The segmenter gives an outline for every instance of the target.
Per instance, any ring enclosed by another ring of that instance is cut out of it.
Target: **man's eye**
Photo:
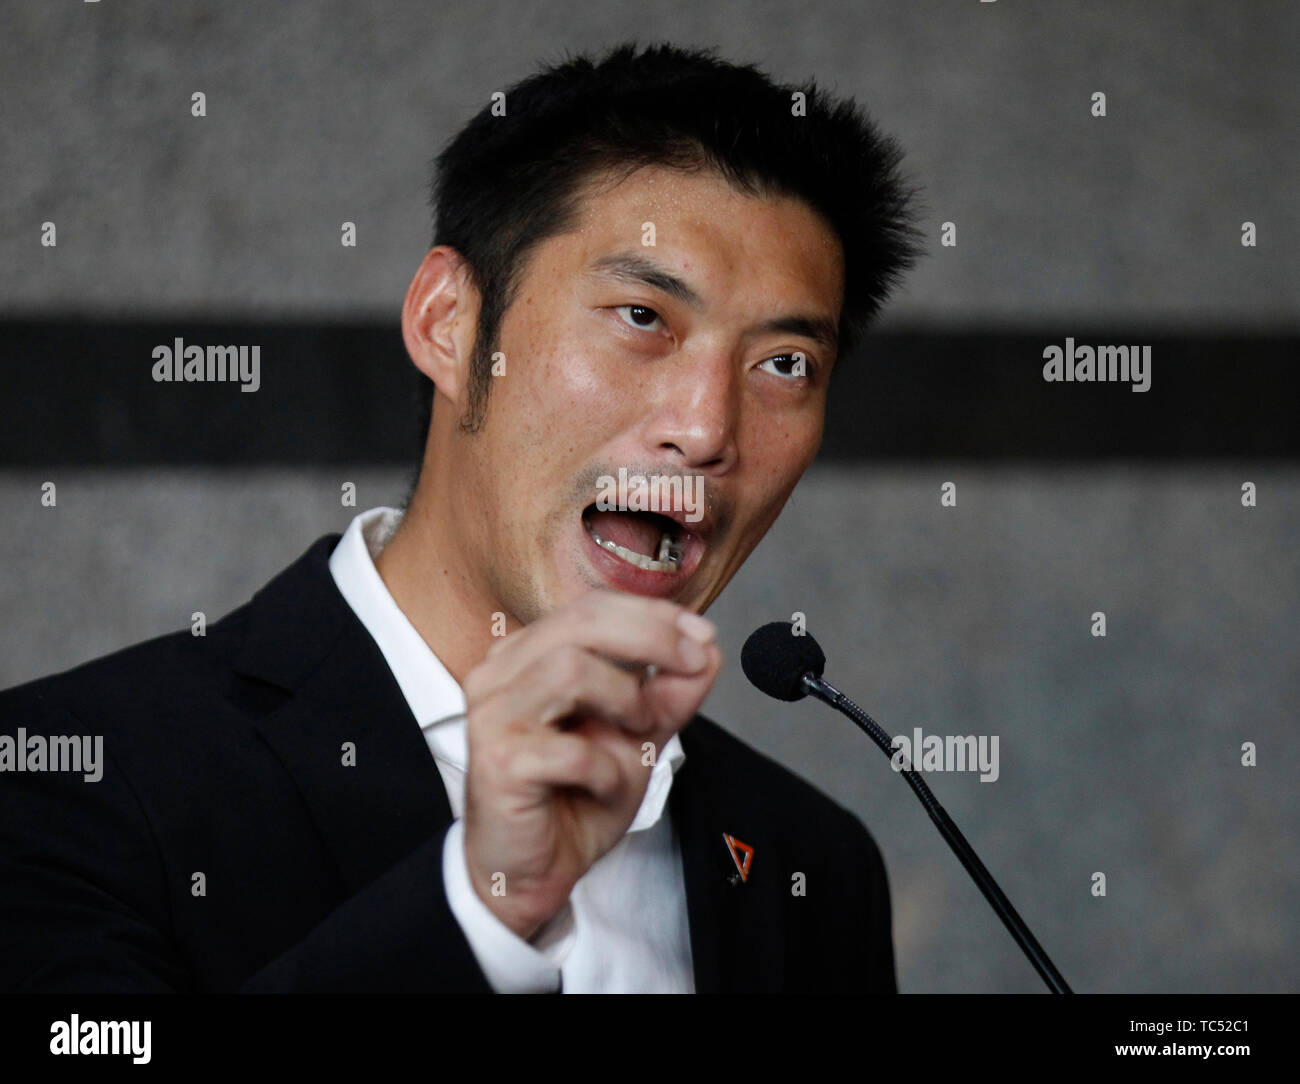
[[[624,310],[628,310],[630,317],[623,317],[624,322],[635,328],[649,331],[654,321],[662,319],[654,310],[642,305],[622,305],[614,309],[621,314]]]
[[[814,364],[803,352],[795,352],[790,354],[780,355],[764,360],[758,368],[770,367],[766,370],[776,375],[789,378],[793,380],[801,378],[810,378],[814,371]]]

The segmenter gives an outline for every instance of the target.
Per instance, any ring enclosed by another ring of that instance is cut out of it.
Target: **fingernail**
[[[717,631],[716,627],[712,622],[701,616],[690,612],[684,612],[677,617],[677,627],[689,637],[701,644],[706,644],[714,641]]]
[[[698,641],[690,636],[685,636],[679,642],[679,656],[684,664],[692,671],[702,670],[708,661],[708,656],[703,645]]]

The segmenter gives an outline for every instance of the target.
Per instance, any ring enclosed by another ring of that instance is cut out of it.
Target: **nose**
[[[719,350],[708,357],[684,358],[666,374],[660,408],[652,418],[648,439],[657,456],[672,455],[684,469],[719,474],[728,472],[737,460],[737,434],[740,388],[735,360]]]

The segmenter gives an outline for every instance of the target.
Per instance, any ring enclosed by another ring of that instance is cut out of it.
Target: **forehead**
[[[612,253],[636,249],[696,284],[709,301],[722,301],[739,290],[764,303],[797,302],[826,308],[832,316],[837,315],[843,291],[843,248],[836,234],[821,215],[801,200],[783,195],[755,196],[739,191],[713,170],[690,172],[650,165],[627,175],[605,173],[583,186],[575,231],[553,239],[562,251],[556,253],[572,273],[598,275],[601,262]]]

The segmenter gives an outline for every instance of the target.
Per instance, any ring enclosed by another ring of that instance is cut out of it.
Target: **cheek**
[[[821,434],[820,423],[813,419],[782,419],[774,422],[771,418],[751,428],[752,437],[746,443],[741,455],[749,463],[757,485],[769,495],[785,491],[793,487],[815,457]]]
[[[579,437],[583,434],[605,429],[620,400],[619,389],[611,383],[610,374],[598,359],[562,343],[553,343],[550,351],[538,353],[524,360],[525,372],[512,390],[518,400],[512,411],[535,437],[544,435],[550,439]]]
[[[819,431],[816,426],[787,424],[779,427],[770,427],[767,433],[750,442],[742,454],[742,460],[748,463],[746,486],[749,524],[745,534],[756,533],[760,539],[775,520],[814,457],[818,443]]]
[[[487,417],[492,436],[484,455],[490,476],[485,486],[495,507],[514,511],[498,514],[502,531],[513,531],[528,522],[533,538],[549,537],[552,520],[568,530],[568,509],[564,502],[575,473],[584,466],[609,429],[612,414],[604,386],[588,360],[551,341],[549,350],[507,355],[506,374],[496,377]],[[539,526],[539,520],[547,520],[548,527]]]

